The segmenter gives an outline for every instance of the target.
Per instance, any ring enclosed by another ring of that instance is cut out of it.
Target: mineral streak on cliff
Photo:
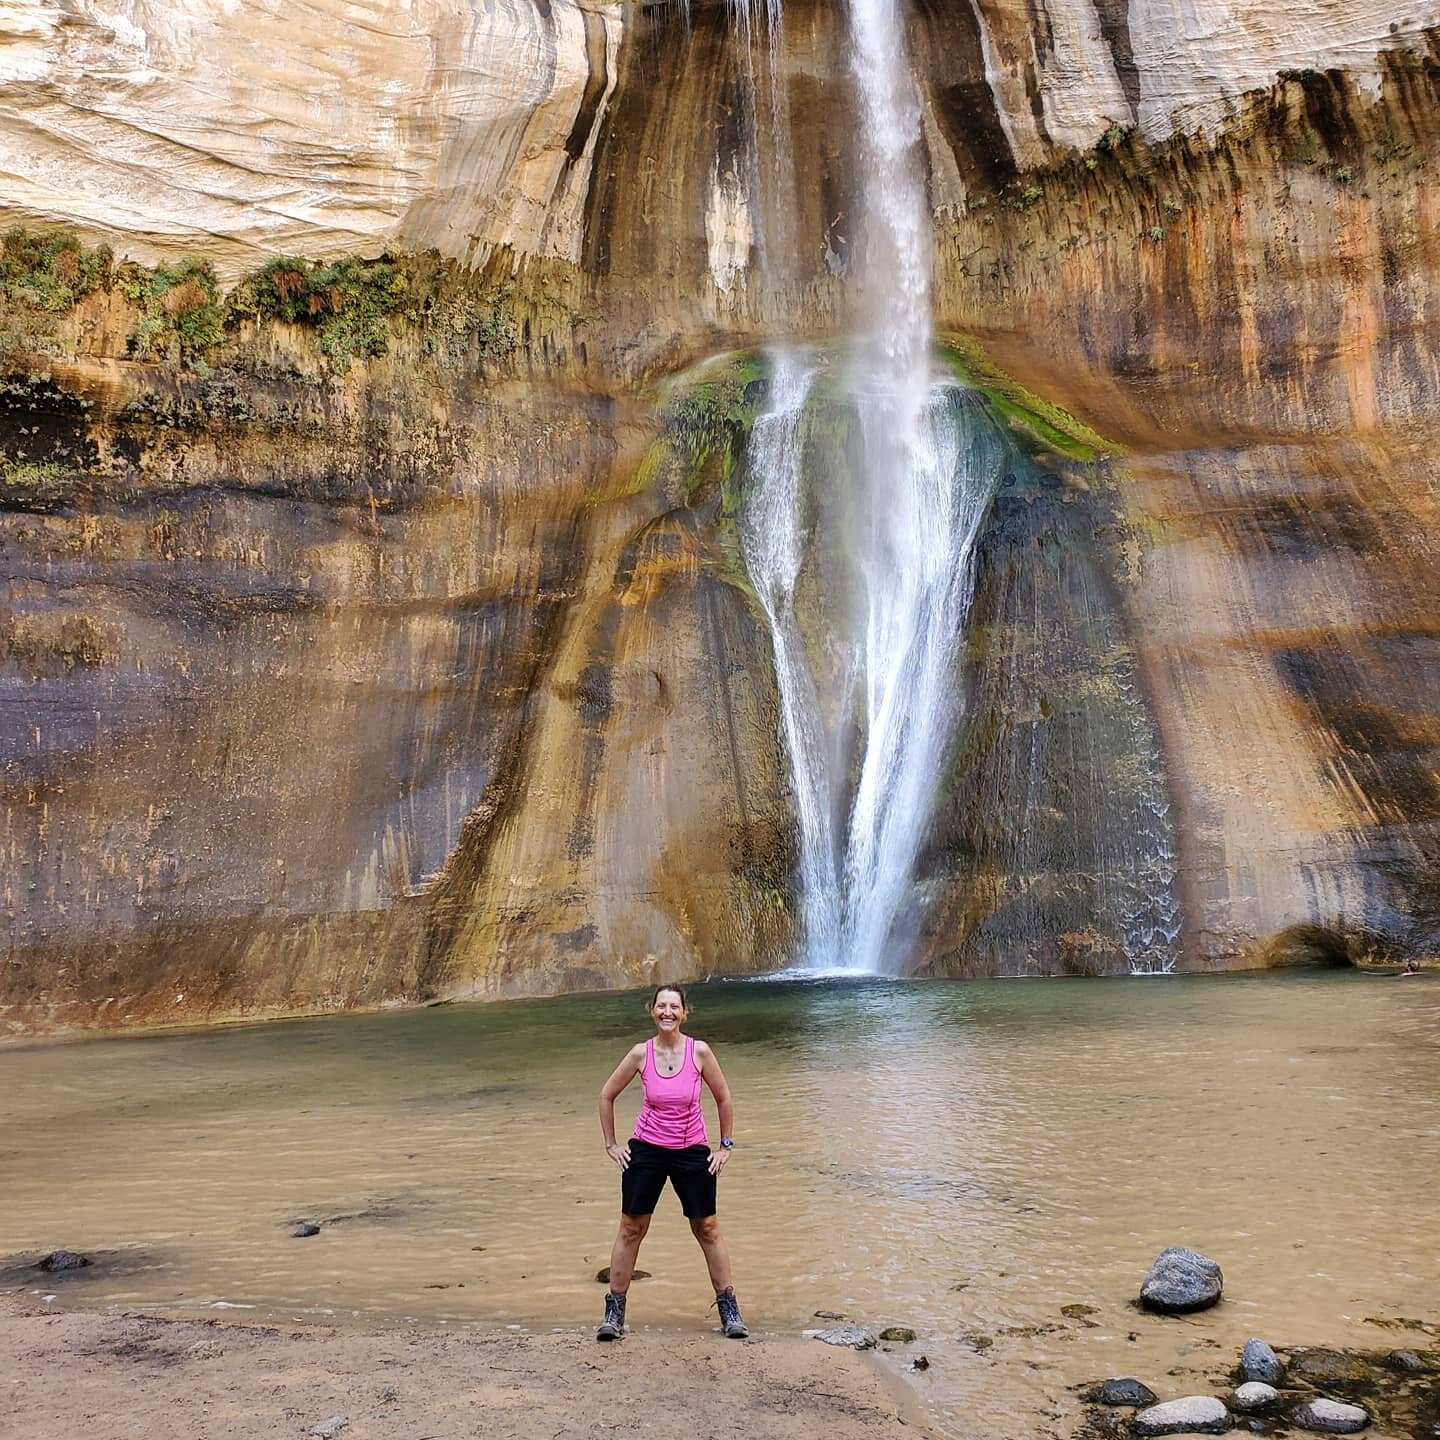
[[[630,7],[377,5],[288,7],[13,4],[0,13],[0,218],[67,223],[168,270],[91,272],[79,249],[55,248],[39,286],[0,274],[3,916],[8,938],[0,1001],[11,1026],[129,1023],[614,983],[643,978],[651,950],[672,974],[767,967],[788,952],[794,839],[768,642],[737,562],[729,459],[744,442],[750,377],[741,367],[656,392],[655,377],[772,332],[828,337],[853,315],[851,95],[833,6],[790,0],[788,83],[807,263],[768,293],[753,284],[753,227],[733,171],[736,67],[720,5]],[[937,328],[973,333],[1015,379],[1090,423],[1108,458],[1065,453],[1042,408],[1002,412],[1039,435],[1036,475],[1017,476],[983,536],[967,770],[924,855],[925,963],[943,971],[1114,969],[1119,962],[1091,921],[1105,839],[1074,776],[1090,742],[1158,749],[1178,830],[1187,965],[1244,964],[1291,952],[1434,948],[1439,807],[1434,495],[1437,62],[1422,9],[1394,22],[1374,4],[1020,7],[920,0],[911,19],[935,223]],[[397,261],[397,289],[371,269],[281,266],[259,302],[226,309],[224,289],[280,251],[325,259],[433,246],[479,268],[469,278],[435,258]],[[1049,756],[1037,833],[1015,809],[1021,744]],[[683,464],[660,454],[675,429],[710,436]],[[983,833],[960,823],[979,795],[996,797]],[[1038,663],[1069,677],[1037,695]]]

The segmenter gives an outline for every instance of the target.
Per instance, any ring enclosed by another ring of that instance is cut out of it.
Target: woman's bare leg
[[[631,1283],[639,1248],[650,1226],[652,1215],[630,1215],[622,1213],[618,1232],[612,1249],[610,1271],[610,1289],[613,1294],[626,1295]]]
[[[693,1219],[689,1221],[692,1232],[702,1248],[714,1291],[718,1294],[731,1286],[731,1261],[716,1216],[712,1215],[701,1219]]]

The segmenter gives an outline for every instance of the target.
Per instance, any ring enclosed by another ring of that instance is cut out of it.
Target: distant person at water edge
[[[657,1035],[631,1049],[600,1091],[599,1114],[605,1150],[621,1171],[621,1218],[611,1257],[610,1286],[597,1340],[616,1341],[624,1334],[626,1300],[638,1252],[668,1178],[678,1197],[685,1216],[704,1253],[725,1337],[743,1339],[748,1335],[732,1286],[730,1257],[716,1218],[717,1180],[733,1153],[733,1104],[727,1083],[710,1046],[682,1033],[688,1005],[682,988],[665,984],[656,989],[647,1008]],[[644,1099],[630,1142],[618,1144],[615,1132],[614,1101],[638,1075],[643,1081]],[[710,1149],[700,1101],[702,1082],[709,1086],[719,1111],[720,1147]]]
[[[1418,975],[1420,972],[1419,962],[1412,958],[1407,960],[1399,973],[1399,978],[1405,978],[1409,976]]]

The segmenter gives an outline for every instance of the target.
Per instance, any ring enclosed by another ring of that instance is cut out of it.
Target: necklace
[[[659,1045],[655,1045],[652,1050],[656,1058],[656,1062],[664,1076],[669,1077],[677,1073],[683,1063],[684,1047],[678,1047],[674,1052],[668,1053],[664,1052]]]

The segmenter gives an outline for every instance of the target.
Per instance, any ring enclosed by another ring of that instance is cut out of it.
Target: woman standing
[[[711,1047],[682,1033],[688,1005],[682,988],[668,985],[657,988],[648,1007],[657,1035],[632,1048],[603,1086],[598,1106],[605,1149],[622,1173],[620,1226],[611,1255],[610,1287],[596,1339],[609,1342],[624,1334],[626,1298],[640,1247],[667,1179],[675,1190],[691,1228],[704,1253],[725,1336],[739,1339],[748,1336],[732,1286],[730,1259],[716,1217],[717,1179],[733,1152],[733,1101]],[[614,1102],[637,1075],[643,1079],[644,1099],[631,1141],[623,1145],[616,1142]],[[700,1102],[701,1084],[708,1085],[719,1109],[720,1148],[710,1149]]]

